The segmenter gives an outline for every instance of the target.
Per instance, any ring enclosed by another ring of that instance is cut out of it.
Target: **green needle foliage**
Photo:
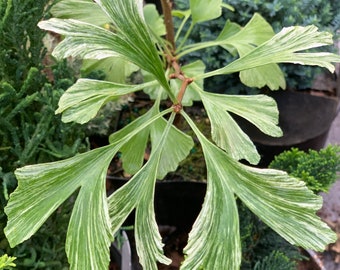
[[[47,33],[37,27],[37,23],[45,17],[50,7],[50,0],[5,0],[0,2],[0,240],[0,255],[5,253],[17,257],[16,264],[19,269],[33,269],[44,267],[44,269],[62,269],[62,264],[67,265],[66,256],[60,250],[64,243],[62,233],[66,231],[68,219],[61,212],[55,213],[33,238],[13,249],[10,248],[3,231],[6,225],[7,219],[4,213],[4,208],[8,201],[9,195],[17,186],[17,180],[14,174],[15,169],[24,165],[55,161],[69,157],[87,149],[84,128],[75,123],[66,124],[61,121],[61,116],[55,114],[60,97],[74,82],[74,72],[66,65],[66,61],[55,62],[46,56],[46,50],[43,43],[43,38]]]
[[[111,135],[109,145],[60,161],[17,168],[18,188],[12,194],[5,211],[9,219],[4,233],[12,247],[31,237],[54,211],[76,191],[78,192],[70,219],[65,247],[71,269],[107,269],[109,262],[109,247],[114,235],[131,212],[135,210],[136,216],[134,228],[137,250],[143,269],[157,269],[157,262],[167,264],[171,261],[164,256],[154,212],[155,180],[164,178],[167,173],[175,170],[178,165],[190,152],[194,144],[193,139],[174,125],[176,116],[181,116],[190,126],[202,147],[207,169],[207,192],[201,212],[193,226],[185,251],[186,258],[180,269],[239,269],[241,262],[241,244],[236,196],[268,225],[290,243],[307,249],[322,250],[326,244],[336,241],[336,235],[314,214],[322,206],[322,199],[307,188],[304,182],[292,177],[282,171],[270,169],[259,169],[241,164],[240,159],[256,165],[260,158],[251,140],[238,126],[230,113],[237,114],[251,122],[268,135],[280,136],[277,107],[272,99],[264,95],[238,96],[214,94],[204,91],[204,78],[233,73],[240,73],[242,83],[255,87],[267,86],[274,90],[284,85],[284,76],[276,64],[281,63],[294,63],[324,67],[333,72],[332,62],[340,62],[340,56],[329,53],[306,53],[305,50],[333,43],[331,34],[319,31],[315,26],[289,27],[276,34],[258,13],[243,27],[226,20],[223,30],[215,40],[194,44],[187,44],[186,40],[195,24],[212,20],[220,16],[222,7],[230,8],[218,0],[190,0],[190,9],[173,11],[185,24],[191,16],[191,24],[183,39],[175,33],[170,20],[166,20],[166,41],[153,31],[152,22],[144,20],[140,7],[142,1],[128,0],[69,0],[60,2],[69,6],[68,19],[53,18],[39,23],[39,28],[65,35],[52,54],[60,59],[71,56],[97,60],[107,59],[131,62],[143,71],[144,81],[141,85],[132,85],[120,82],[80,79],[66,91],[60,100],[57,112],[63,114],[63,120],[84,123],[94,117],[103,105],[122,96],[142,89],[155,100],[153,107],[146,113],[119,131]],[[180,67],[179,60],[190,53],[218,46],[237,56],[236,60],[217,70],[205,72],[205,64],[199,60]],[[108,197],[105,192],[106,171],[112,158],[118,152],[122,153],[124,169],[133,176],[124,186]],[[206,137],[187,114],[185,107],[192,105],[194,101],[202,101],[211,123],[212,141]],[[99,21],[108,23],[99,26],[84,19],[85,10],[91,7],[98,15]],[[169,99],[172,104],[168,109],[160,110],[160,99]],[[143,163],[145,150],[151,144],[151,155],[147,162]],[[167,0],[163,1],[165,18],[171,15]],[[183,31],[181,26],[176,33]]]
[[[272,168],[283,170],[295,177],[302,179],[310,189],[317,193],[322,191],[327,192],[330,186],[336,181],[337,177],[336,173],[340,170],[340,147],[331,145],[319,151],[313,150],[309,150],[307,153],[296,148],[286,151],[275,157],[269,166]]]

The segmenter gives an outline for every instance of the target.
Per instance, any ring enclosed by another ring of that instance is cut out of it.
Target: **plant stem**
[[[166,29],[166,39],[170,44],[171,46],[170,51],[173,52],[175,51],[175,35],[174,31],[173,20],[171,12],[172,8],[172,4],[171,0],[161,0],[163,14],[164,16],[164,21]]]
[[[181,44],[179,46],[178,51],[182,50],[181,49],[184,45],[191,33],[193,29],[194,25],[195,24],[191,23],[189,28],[188,31],[187,31],[185,36],[181,42]]]

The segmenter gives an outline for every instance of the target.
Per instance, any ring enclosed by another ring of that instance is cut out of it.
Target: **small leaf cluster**
[[[11,257],[6,254],[5,254],[0,257],[0,268],[1,270],[5,270],[8,269],[6,270],[12,269],[16,266],[14,262],[15,258],[16,259],[15,257]]]
[[[317,193],[322,191],[326,192],[329,188],[337,179],[337,172],[340,168],[340,147],[335,145],[330,145],[318,151],[311,149],[305,152],[296,148],[286,151],[275,157],[269,166],[272,168],[278,169],[286,171],[293,176],[302,179],[310,189]]]

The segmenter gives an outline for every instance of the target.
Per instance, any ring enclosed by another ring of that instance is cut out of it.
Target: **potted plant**
[[[203,205],[189,235],[188,243],[185,249],[186,257],[180,269],[239,269],[241,261],[241,252],[238,215],[235,196],[244,202],[246,206],[290,243],[321,251],[325,246],[336,239],[335,235],[314,213],[322,204],[321,198],[309,191],[304,183],[279,170],[253,168],[238,162],[244,159],[253,164],[259,161],[260,157],[250,139],[238,126],[229,112],[240,115],[258,126],[264,133],[274,136],[282,135],[277,123],[278,113],[274,100],[264,95],[246,96],[236,96],[211,93],[203,90],[203,79],[240,71],[243,83],[279,85],[285,80],[276,63],[295,62],[308,65],[317,65],[335,71],[331,62],[340,62],[340,56],[329,53],[299,53],[304,50],[333,43],[331,35],[325,32],[319,32],[315,26],[285,28],[276,35],[267,22],[257,13],[243,28],[229,21],[217,39],[209,42],[187,45],[184,39],[176,43],[169,1],[162,1],[166,30],[166,39],[161,39],[145,22],[142,11],[142,1],[126,0],[104,0],[88,1],[82,0],[82,7],[101,12],[110,22],[105,28],[78,20],[53,18],[38,24],[43,29],[65,35],[64,40],[55,48],[53,55],[58,58],[77,57],[96,59],[113,58],[131,62],[143,71],[144,82],[137,85],[87,79],[79,79],[60,99],[57,113],[62,113],[63,121],[85,123],[94,117],[102,105],[121,96],[144,89],[155,101],[153,105],[147,112],[125,127],[110,136],[110,144],[62,161],[28,166],[16,170],[18,188],[11,195],[5,210],[9,220],[4,233],[13,247],[34,234],[50,214],[72,194],[77,194],[68,229],[65,247],[71,269],[106,269],[109,262],[109,248],[114,234],[121,226],[130,213],[135,210],[134,234],[140,262],[144,269],[157,269],[157,262],[168,265],[170,261],[164,254],[154,212],[155,182],[177,167],[178,163],[187,156],[193,145],[193,139],[174,126],[176,117],[183,117],[191,128],[202,147],[207,169],[207,189]],[[205,73],[204,63],[200,61],[181,66],[179,61],[185,54],[213,46],[222,46],[233,52],[238,52],[239,58],[222,68]],[[173,14],[183,19],[183,24],[192,18],[191,25],[219,17],[222,7],[231,8],[218,0],[209,2],[196,0],[190,2],[190,9],[185,11],[176,10]],[[119,189],[107,197],[105,184],[107,169],[111,160],[119,152],[122,156],[124,170],[134,176]],[[209,118],[212,130],[211,141],[204,135],[186,112],[186,107],[198,100],[202,102]],[[144,152],[149,141],[151,146],[150,158],[144,164]],[[160,111],[160,103],[163,98],[168,98],[170,106]]]

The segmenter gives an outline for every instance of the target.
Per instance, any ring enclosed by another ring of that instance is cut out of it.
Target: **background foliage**
[[[48,13],[50,1],[46,0],[9,0],[0,2],[0,142],[0,232],[0,254],[6,253],[18,257],[16,263],[20,269],[34,269],[38,268],[51,269],[62,269],[63,265],[67,265],[66,255],[63,251],[67,220],[62,217],[69,215],[66,204],[60,212],[53,215],[36,236],[14,249],[10,249],[3,233],[6,222],[6,217],[2,210],[7,203],[8,197],[17,185],[13,171],[20,166],[42,162],[47,162],[71,156],[80,151],[84,151],[88,148],[85,139],[84,128],[77,124],[66,124],[61,121],[61,117],[54,114],[58,101],[63,92],[75,82],[75,74],[65,61],[55,62],[49,57],[43,43],[43,39],[46,33],[38,28],[37,23]]]
[[[337,173],[340,169],[340,147],[330,145],[325,148],[318,151],[310,149],[307,153],[296,148],[286,151],[275,157],[269,166],[269,167],[286,171],[293,176],[304,180],[309,188],[310,189],[317,193],[322,191],[327,192],[330,187],[337,179]]]

